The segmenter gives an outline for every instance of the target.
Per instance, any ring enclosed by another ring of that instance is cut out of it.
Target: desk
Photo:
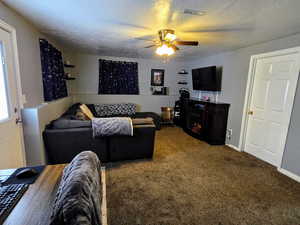
[[[35,182],[35,183],[30,185],[28,189],[7,218],[4,223],[4,225],[46,225],[49,223],[49,219],[51,215],[52,208],[52,204],[55,198],[62,172],[66,164],[60,164],[58,165],[50,165],[45,168],[42,173]],[[8,172],[11,173],[11,170],[1,170],[0,175],[4,175]]]

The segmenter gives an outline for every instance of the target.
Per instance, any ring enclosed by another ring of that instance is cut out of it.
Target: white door
[[[11,34],[8,32],[0,28],[0,169],[11,168],[15,168],[24,166],[24,154],[23,154],[21,130],[22,129],[21,124],[16,123],[16,121],[19,117],[20,109],[19,111],[18,102],[17,85],[14,66],[13,48]]]
[[[245,145],[245,151],[275,166],[280,166],[284,150],[293,104],[299,73],[299,52],[295,52],[284,55],[280,55],[268,56],[256,59],[254,63],[255,72],[254,73],[254,79],[252,93],[248,115],[248,120]]]

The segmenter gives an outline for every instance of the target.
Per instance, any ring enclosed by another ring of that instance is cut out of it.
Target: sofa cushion
[[[104,117],[113,116],[126,115],[130,116],[135,114],[136,112],[136,105],[132,103],[121,103],[117,104],[95,104],[94,107],[97,114],[96,116],[99,117]]]
[[[84,120],[79,120],[72,118],[75,116],[63,116],[56,120],[52,121],[52,128],[55,129],[61,129],[78,128],[91,127],[91,122],[90,120],[82,121]]]
[[[72,115],[75,116],[77,112],[77,109],[78,111],[80,105],[82,104],[80,103],[76,103],[74,104],[68,108],[68,110],[62,115],[64,116],[68,115]]]
[[[76,119],[79,120],[86,121],[87,120],[91,120],[80,110],[78,110],[76,114]]]
[[[94,104],[86,104],[86,105],[90,110],[95,117],[97,117],[97,112],[95,110]]]

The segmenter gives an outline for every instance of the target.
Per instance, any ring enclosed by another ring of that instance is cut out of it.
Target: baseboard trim
[[[279,172],[287,176],[296,181],[300,183],[300,176],[297,175],[287,170],[282,168],[278,168],[278,172]]]
[[[235,146],[230,144],[227,144],[225,145],[239,152],[241,152],[241,150],[239,148]]]
[[[103,225],[107,225],[108,224],[107,221],[107,203],[106,186],[106,180],[105,167],[101,167],[101,174],[102,190],[102,203],[101,207],[102,215],[101,214],[102,218],[100,219],[102,219],[102,223]]]

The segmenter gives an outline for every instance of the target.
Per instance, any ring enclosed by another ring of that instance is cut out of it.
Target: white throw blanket
[[[92,120],[93,136],[96,137],[111,136],[116,135],[133,136],[133,126],[131,118],[127,117],[111,117],[109,118],[93,118]]]

